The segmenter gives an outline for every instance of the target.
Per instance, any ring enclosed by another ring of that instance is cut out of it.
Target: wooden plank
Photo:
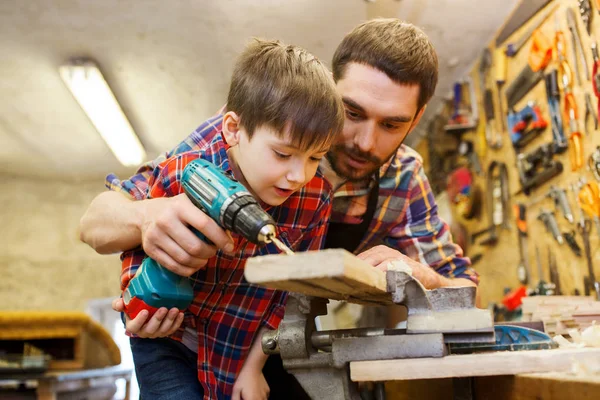
[[[547,373],[525,374],[513,376],[492,376],[475,378],[475,391],[477,399],[494,400],[525,400],[560,399],[596,400],[600,391],[600,377],[589,375],[583,376],[563,372],[559,373]],[[385,383],[387,400],[409,400],[416,399],[439,400],[446,400],[453,391],[453,381],[450,377],[442,379],[430,379],[403,381],[391,381]]]
[[[360,303],[381,304],[391,304],[391,295],[386,292],[386,280],[385,273],[373,267],[345,250],[337,249],[330,249],[321,251],[299,253],[292,256],[284,255],[272,255],[250,258],[245,267],[245,277],[249,282],[275,289],[291,291],[314,296]]]
[[[596,368],[600,368],[600,348],[583,348],[581,349],[564,349],[506,352],[485,353],[464,355],[452,355],[441,358],[369,361],[351,362],[350,366],[351,380],[356,381],[375,381],[427,379],[503,375],[512,375],[524,373],[560,371],[567,371],[571,369],[574,361],[592,365]]]

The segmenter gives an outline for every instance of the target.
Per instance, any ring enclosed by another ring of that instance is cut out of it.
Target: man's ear
[[[241,131],[240,118],[235,112],[229,111],[223,116],[222,130],[225,140],[229,146],[234,146],[239,143]]]
[[[410,132],[414,129],[419,122],[424,113],[427,106],[428,105],[424,105],[417,114],[415,118],[414,118],[410,128],[409,131]]]

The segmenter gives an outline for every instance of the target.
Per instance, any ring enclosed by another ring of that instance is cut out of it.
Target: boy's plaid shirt
[[[260,248],[232,232],[235,248],[233,253],[218,251],[216,256],[208,260],[208,265],[191,277],[195,293],[194,301],[186,312],[183,325],[172,338],[180,341],[185,327],[195,328],[198,333],[198,378],[203,387],[205,399],[229,398],[236,378],[248,353],[257,331],[264,326],[275,330],[283,316],[286,292],[271,290],[250,284],[244,278],[244,264],[249,257],[280,253],[272,243]],[[319,173],[303,188],[289,197],[281,206],[264,208],[276,221],[279,238],[295,251],[319,250],[322,246],[331,210],[330,195],[332,186]],[[144,190],[136,194],[141,198],[173,197],[183,192],[180,182],[185,166],[193,160],[200,158],[210,161],[228,174],[232,174],[226,151],[227,147],[220,134],[211,135],[211,141],[203,141],[199,149],[176,155],[159,164],[150,177]],[[125,288],[146,255],[142,248],[122,253],[121,289]]]
[[[415,151],[406,146],[402,145],[397,152],[380,170],[379,195],[377,208],[366,235],[356,253],[379,244],[385,244],[422,263],[429,265],[442,275],[451,278],[467,278],[478,284],[479,280],[478,274],[470,267],[470,260],[463,256],[462,249],[453,243],[448,225],[437,215],[437,206],[422,165],[422,159]],[[331,221],[355,223],[360,222],[366,208],[370,182],[360,185],[349,182],[335,189]],[[141,167],[137,174],[128,180],[121,181],[114,175],[107,176],[106,184],[109,189],[123,192],[136,199],[143,199],[154,167],[163,160],[164,156]],[[221,130],[222,115],[216,115],[205,122],[166,156],[202,148]]]

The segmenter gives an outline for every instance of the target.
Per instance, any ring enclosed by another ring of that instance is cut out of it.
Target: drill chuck
[[[259,203],[243,185],[229,177],[219,168],[207,161],[199,159],[192,162],[185,168],[182,179],[183,189],[192,203],[205,212],[223,228],[240,235],[253,243],[260,245],[270,243],[270,236],[276,233],[275,223],[271,216],[263,210]]]
[[[274,222],[270,215],[265,212],[250,193],[246,193],[230,198],[229,204],[224,204],[224,208],[222,214],[222,224],[224,228],[240,235],[255,244],[261,245],[271,242],[271,236],[276,236],[276,230]]]

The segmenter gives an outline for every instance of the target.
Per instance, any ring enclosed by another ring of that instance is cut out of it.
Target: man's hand
[[[267,400],[270,390],[262,372],[261,368],[253,363],[245,363],[240,372],[233,386],[232,400]]]
[[[231,237],[214,221],[191,202],[184,193],[171,198],[158,198],[145,201],[140,228],[142,239],[142,245],[146,254],[163,266],[175,273],[182,276],[190,276],[206,264],[207,260],[215,255],[218,248],[222,248],[226,251],[233,251],[233,243]],[[189,227],[194,227],[208,238],[215,245],[209,245],[194,234]]]
[[[467,279],[449,279],[444,277],[437,273],[434,269],[427,265],[422,264],[408,257],[396,250],[383,245],[378,245],[358,254],[358,258],[363,260],[383,271],[387,271],[388,263],[396,261],[401,261],[411,267],[413,277],[419,281],[426,289],[433,289],[448,286],[474,286],[474,283]]]
[[[175,308],[168,310],[163,307],[158,310],[148,321],[148,311],[143,310],[132,320],[125,314],[127,331],[134,334],[142,338],[153,338],[166,337],[172,335],[180,326],[184,317],[184,313]],[[123,300],[119,298],[112,301],[112,308],[118,312],[124,312],[124,307]]]

